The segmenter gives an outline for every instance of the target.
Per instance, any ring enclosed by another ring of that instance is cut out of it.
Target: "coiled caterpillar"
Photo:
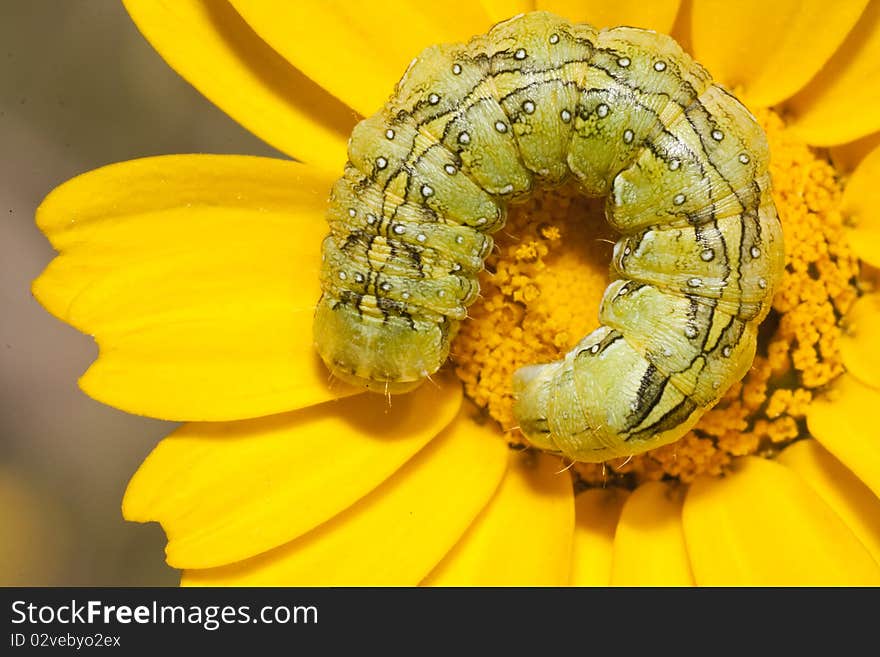
[[[754,357],[758,325],[766,315],[783,269],[782,233],[770,192],[767,145],[763,132],[747,109],[720,86],[669,37],[633,27],[598,30],[541,11],[512,18],[466,44],[429,47],[414,60],[382,111],[356,125],[349,144],[349,164],[332,190],[328,215],[331,232],[323,244],[322,295],[315,313],[314,337],[323,360],[337,377],[380,391],[401,392],[416,386],[444,363],[457,328],[478,291],[477,275],[492,244],[489,234],[503,226],[505,206],[539,187],[556,186],[574,177],[584,195],[606,197],[606,220],[622,236],[613,249],[612,278],[599,310],[601,327],[586,337],[560,361],[521,368],[515,375],[516,415],[523,433],[534,445],[586,462],[642,452],[681,438],[732,384],[744,376]]]

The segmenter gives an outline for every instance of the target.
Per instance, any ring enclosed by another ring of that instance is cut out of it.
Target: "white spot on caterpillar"
[[[365,278],[362,273],[357,272],[354,276],[355,282],[360,284],[364,283],[365,279]]]
[[[385,135],[386,139],[391,140],[393,140],[395,136],[395,131],[390,128],[386,130]]]
[[[560,112],[560,116],[563,122],[568,123],[571,119],[572,116],[569,110],[565,109],[564,109]]]
[[[555,34],[551,34],[549,38],[549,42],[554,45],[558,43],[560,39],[558,34],[554,33]]]
[[[654,63],[653,67],[655,71],[660,72],[664,71],[667,67],[666,63],[662,61],[658,61]]]
[[[434,193],[434,189],[430,185],[424,184],[421,188],[421,192],[422,196],[426,198],[431,197]]]
[[[696,277],[692,277],[687,280],[687,285],[694,288],[701,287],[703,283],[701,278]]]
[[[440,96],[435,93],[431,93],[428,98],[428,102],[432,105],[434,105],[438,104],[440,100]]]
[[[731,356],[732,350],[731,346],[727,345],[722,348],[722,355],[726,358]]]
[[[668,168],[673,171],[674,171],[679,169],[681,165],[681,161],[677,159],[674,159],[669,162]]]
[[[452,72],[454,75],[458,75],[462,72],[462,68],[460,64],[456,63],[452,66]]]
[[[626,68],[630,66],[631,62],[631,60],[627,57],[622,57],[617,60],[618,65],[624,68]]]
[[[752,246],[750,250],[750,254],[753,259],[755,259],[759,258],[761,253],[759,248],[755,246]]]
[[[448,164],[444,166],[444,170],[445,170],[447,174],[451,175],[455,174],[457,170],[456,167],[450,164]]]
[[[762,278],[759,278],[757,282],[759,287],[762,289],[766,289],[767,285],[767,282],[765,278],[761,277]]]
[[[396,224],[392,229],[394,233],[398,235],[402,235],[406,232],[406,228],[402,225],[400,224]]]
[[[494,125],[495,129],[500,133],[504,133],[507,132],[508,127],[507,126],[503,121],[497,121]]]
[[[589,348],[590,353],[595,354],[600,350],[600,345],[598,344],[594,344]]]
[[[743,164],[747,164],[750,162],[750,158],[748,154],[743,153],[739,155],[738,160]]]
[[[465,241],[464,240],[463,236],[459,235],[455,237],[455,241],[457,244],[461,244]]]
[[[518,60],[523,60],[526,58],[527,54],[525,50],[526,49],[520,48],[514,54],[514,58]]]
[[[347,275],[346,272],[342,271],[341,270],[338,274],[339,279],[341,280],[345,280],[347,279]]]
[[[416,238],[418,242],[423,243],[425,242],[427,238],[425,234],[421,233],[420,233],[418,234],[417,234]]]
[[[468,132],[463,132],[459,134],[458,138],[458,142],[461,144],[469,144],[470,142],[470,136]]]
[[[715,253],[713,249],[704,249],[701,254],[701,260],[708,262],[714,260]]]
[[[373,225],[377,221],[377,217],[374,215],[370,213],[368,213],[366,217],[366,220],[369,225]]]
[[[717,141],[721,141],[724,137],[724,133],[721,131],[716,129],[711,132],[711,135],[713,139]]]
[[[409,292],[405,291],[401,293],[401,298],[405,300],[408,300],[410,297],[411,296]]]
[[[380,285],[380,289],[384,291],[384,292],[388,292],[392,289],[392,285],[388,282],[384,282]]]
[[[508,194],[512,192],[514,188],[512,184],[507,184],[499,190],[500,194]]]
[[[381,156],[376,159],[376,164],[377,168],[381,170],[386,168],[388,163],[387,159]]]
[[[700,334],[696,327],[689,325],[685,327],[684,333],[687,338],[691,339],[695,338]]]
[[[356,217],[357,213],[356,209],[352,208],[351,207],[348,211],[349,216],[353,218]]]
[[[632,130],[628,129],[624,131],[623,135],[623,139],[624,143],[628,144],[632,143],[632,142],[634,138],[634,133]]]
[[[523,102],[522,107],[523,111],[527,114],[533,114],[535,111],[535,106],[534,102],[528,100]]]
[[[675,195],[673,199],[674,206],[675,205],[681,205],[685,202],[686,198],[686,196],[682,193],[678,193],[680,194]]]
[[[597,106],[597,114],[600,118],[604,118],[609,114],[609,109],[608,104],[602,103]]]

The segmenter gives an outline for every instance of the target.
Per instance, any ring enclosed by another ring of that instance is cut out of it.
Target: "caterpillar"
[[[444,363],[459,325],[479,291],[477,276],[493,243],[490,234],[504,226],[506,207],[535,191],[574,180],[583,195],[605,198],[606,221],[621,235],[612,252],[611,279],[599,309],[600,327],[585,337],[559,361],[522,367],[514,374],[515,414],[524,435],[536,447],[590,463],[639,453],[680,439],[728,388],[744,376],[755,355],[758,324],[765,318],[783,270],[783,235],[771,195],[766,137],[752,114],[668,36],[636,28],[595,29],[542,11],[513,17],[467,43],[428,47],[411,63],[385,107],[353,129],[344,173],[331,190],[327,219],[331,231],[322,244],[321,296],[314,315],[315,347],[333,375],[371,390],[398,393],[414,388]]]

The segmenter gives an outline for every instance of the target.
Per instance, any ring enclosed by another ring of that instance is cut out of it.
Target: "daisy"
[[[880,404],[880,296],[874,294],[880,257],[878,198],[880,108],[880,2],[729,3],[712,0],[600,3],[499,0],[431,5],[402,0],[363,3],[197,0],[128,0],[125,7],[148,40],[173,68],[237,121],[293,159],[175,154],[120,163],[78,176],[52,192],[38,210],[37,222],[60,254],[33,285],[36,297],[54,315],[96,338],[101,354],[79,382],[86,394],[128,412],[186,423],[161,442],[132,478],[122,504],[126,519],[161,522],[168,538],[167,561],[192,585],[558,585],[879,584],[880,573],[880,435],[871,415]],[[755,112],[769,136],[774,195],[787,239],[786,272],[751,370],[683,440],[635,458],[598,465],[563,463],[556,457],[524,448],[512,422],[510,376],[519,365],[556,359],[593,326],[609,258],[599,219],[585,231],[582,216],[599,216],[588,202],[564,191],[551,192],[515,209],[481,280],[482,295],[452,348],[452,363],[431,383],[392,401],[331,381],[313,350],[311,333],[328,191],[346,163],[346,140],[356,122],[382,105],[411,58],[428,44],[463,40],[514,14],[538,8],[601,27],[624,24],[670,33]]]

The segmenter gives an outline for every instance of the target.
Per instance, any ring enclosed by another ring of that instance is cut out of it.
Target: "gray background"
[[[157,154],[195,152],[276,154],[200,96],[169,68],[140,35],[120,4],[112,0],[0,0],[0,267],[0,522],[0,585],[175,585],[179,575],[163,563],[164,535],[158,526],[124,522],[119,508],[126,482],[146,454],[175,425],[124,414],[85,397],[75,383],[98,352],[92,340],[51,317],[32,298],[28,287],[53,256],[53,250],[32,222],[35,208],[54,186],[77,174],[116,161]]]

